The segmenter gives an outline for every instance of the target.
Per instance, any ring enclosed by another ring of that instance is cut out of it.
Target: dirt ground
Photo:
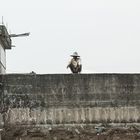
[[[140,128],[135,126],[125,127],[113,127],[115,128],[110,127],[98,126],[99,127],[91,126],[87,126],[69,127],[49,127],[45,128],[37,127],[16,127],[13,126],[9,127],[5,127],[2,132],[2,140],[140,140]]]

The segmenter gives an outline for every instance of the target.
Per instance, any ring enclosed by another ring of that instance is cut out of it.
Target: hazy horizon
[[[50,0],[52,1],[44,0],[28,1],[26,0],[22,1],[14,0],[10,1],[6,0],[1,2],[2,6],[0,12],[4,19],[4,23],[7,27],[9,32],[18,34],[19,33],[29,32],[31,33],[29,37],[12,38],[13,43],[16,47],[11,50],[7,50],[6,54],[7,56],[7,73],[29,73],[33,71],[39,74],[52,73],[72,73],[66,67],[71,57],[70,56],[73,52],[77,51],[82,60],[83,69],[82,73],[140,73],[140,62],[139,64],[140,57],[139,53],[140,49],[140,1],[138,0],[130,1],[132,0],[120,0],[116,1],[110,0],[73,0],[69,1],[63,0]]]

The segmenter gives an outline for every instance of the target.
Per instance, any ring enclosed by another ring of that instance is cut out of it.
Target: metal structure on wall
[[[11,38],[14,37],[29,36],[29,33],[17,34],[9,34],[5,25],[1,24],[3,25],[0,25],[0,74],[5,74],[6,72],[6,50],[9,49],[10,49],[15,46],[12,45],[12,41]]]

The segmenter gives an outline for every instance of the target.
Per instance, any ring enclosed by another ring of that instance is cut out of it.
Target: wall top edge
[[[38,74],[26,73],[7,73],[5,74],[0,74],[0,76],[4,76],[13,75],[13,76],[16,75],[20,75],[18,76],[22,75],[20,76],[25,75],[29,75],[33,76],[34,75],[39,76],[43,75],[41,76],[45,75],[43,76],[48,75],[71,75],[75,76],[80,75],[78,76],[82,75],[80,76],[85,75],[140,75],[140,73],[85,73],[79,74],[65,73],[51,73],[47,74],[47,73],[42,74]]]

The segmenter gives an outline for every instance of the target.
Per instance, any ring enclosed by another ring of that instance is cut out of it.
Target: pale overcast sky
[[[29,32],[31,33],[29,37],[14,38],[13,43],[16,47],[11,50],[7,50],[7,73],[27,73],[33,71],[39,74],[54,73],[70,73],[70,70],[66,69],[66,67],[71,55],[74,51],[77,51],[81,57],[83,66],[83,73],[107,73],[111,72],[116,73],[120,72],[122,73],[126,72],[131,73],[140,72],[140,4],[140,0],[21,0],[3,0],[1,3],[0,13],[4,18],[4,23],[8,26],[8,30],[12,33],[20,33]]]

